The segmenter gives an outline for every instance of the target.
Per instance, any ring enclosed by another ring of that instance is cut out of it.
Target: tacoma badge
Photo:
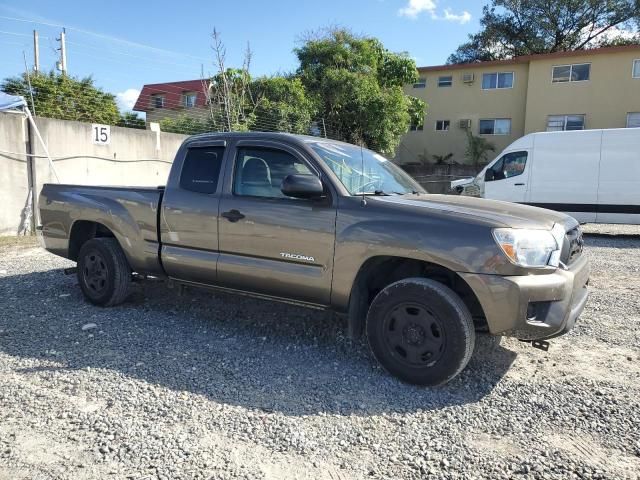
[[[304,255],[281,252],[280,255],[284,258],[296,260],[302,260],[311,262],[315,262],[315,261],[314,257],[306,256]]]

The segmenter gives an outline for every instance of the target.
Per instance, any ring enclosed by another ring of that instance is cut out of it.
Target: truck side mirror
[[[324,196],[324,188],[320,179],[314,175],[294,174],[289,174],[283,180],[281,186],[281,191],[284,195],[295,198],[308,199],[320,198]]]
[[[485,171],[485,175],[484,180],[487,181],[493,181],[494,179],[494,171],[490,168]]]

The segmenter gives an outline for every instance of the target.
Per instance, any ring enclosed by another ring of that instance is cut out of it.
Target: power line
[[[189,57],[201,61],[208,61],[208,59],[184,53],[176,52],[138,42],[123,39],[109,35],[82,29],[74,27],[70,27],[60,24],[53,23],[0,15],[1,19],[48,26],[50,27],[65,28],[80,33],[92,36],[113,42],[119,43],[133,47],[152,50],[160,54],[184,57]]]
[[[182,64],[168,61],[164,61],[141,56],[123,52],[113,50],[105,51],[99,47],[95,46],[88,45],[73,41],[67,41],[67,44],[73,45],[77,48],[79,46],[83,48],[89,49],[93,51],[97,51],[103,54],[106,53],[144,60],[156,63],[160,63],[164,65],[176,66],[180,66],[189,68],[194,67],[194,65],[188,64]],[[128,64],[130,65],[130,61]]]

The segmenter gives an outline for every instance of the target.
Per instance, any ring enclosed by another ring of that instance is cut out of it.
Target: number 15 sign
[[[92,131],[91,135],[93,144],[102,145],[106,145],[110,144],[110,126],[108,125],[96,124],[92,124]]]

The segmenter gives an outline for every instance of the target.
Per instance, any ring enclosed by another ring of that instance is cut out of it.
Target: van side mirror
[[[494,179],[494,171],[490,168],[485,171],[485,175],[484,180],[487,181],[493,181]]]
[[[295,198],[308,199],[320,198],[324,196],[324,188],[320,179],[314,175],[294,174],[289,174],[283,180],[281,186],[281,191],[284,195]]]

